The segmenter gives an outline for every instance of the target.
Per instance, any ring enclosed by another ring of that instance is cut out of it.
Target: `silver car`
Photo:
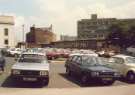
[[[45,54],[41,53],[33,53],[25,52],[27,53],[23,53],[18,60],[12,67],[11,73],[11,77],[16,80],[29,81],[35,82],[36,81],[40,82],[45,85],[48,85],[49,81],[49,62],[48,62]]]

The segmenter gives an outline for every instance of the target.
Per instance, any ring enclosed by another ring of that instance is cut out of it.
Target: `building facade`
[[[14,17],[10,16],[0,16],[0,48],[3,48],[12,47],[12,48],[16,46],[15,37],[14,26],[15,22],[14,21]]]
[[[72,41],[62,41],[52,42],[51,45],[52,47],[59,48],[65,48],[78,49],[90,49],[97,50],[102,48],[106,43],[106,41],[104,40],[76,40]]]
[[[75,36],[61,35],[60,38],[61,41],[72,41],[77,40],[77,37]]]
[[[52,31],[52,26],[48,27],[41,28],[37,28],[33,26],[33,27],[30,28],[30,32],[28,34],[27,32],[26,39],[27,47],[41,47],[42,44],[50,44],[52,42],[56,41],[56,36]]]
[[[135,26],[135,19],[124,19],[108,18],[99,18],[98,19],[97,14],[92,14],[91,17],[91,19],[83,19],[77,22],[77,29],[78,39],[80,40],[84,39],[82,40],[97,39],[102,39],[100,40],[106,39],[106,38],[108,35],[110,31],[109,32],[109,27],[113,25],[113,24],[122,23],[129,24],[127,25],[132,24],[132,25],[134,24]]]

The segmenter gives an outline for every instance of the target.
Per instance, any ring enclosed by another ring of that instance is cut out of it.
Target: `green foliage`
[[[110,32],[107,38],[107,40],[111,42],[111,44],[119,45],[119,46],[123,47],[127,47],[131,45],[134,45],[135,43],[135,23],[131,23],[128,21],[121,21],[119,22],[114,24],[109,27],[109,30]]]

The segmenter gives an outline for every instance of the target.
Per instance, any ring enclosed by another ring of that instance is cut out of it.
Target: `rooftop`
[[[7,24],[14,25],[15,24],[14,19],[14,17],[13,16],[9,16],[1,15],[0,18],[0,24]]]

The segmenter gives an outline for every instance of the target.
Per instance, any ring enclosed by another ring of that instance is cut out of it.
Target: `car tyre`
[[[131,83],[135,82],[135,74],[133,72],[129,72],[127,75],[127,80],[130,84]]]

